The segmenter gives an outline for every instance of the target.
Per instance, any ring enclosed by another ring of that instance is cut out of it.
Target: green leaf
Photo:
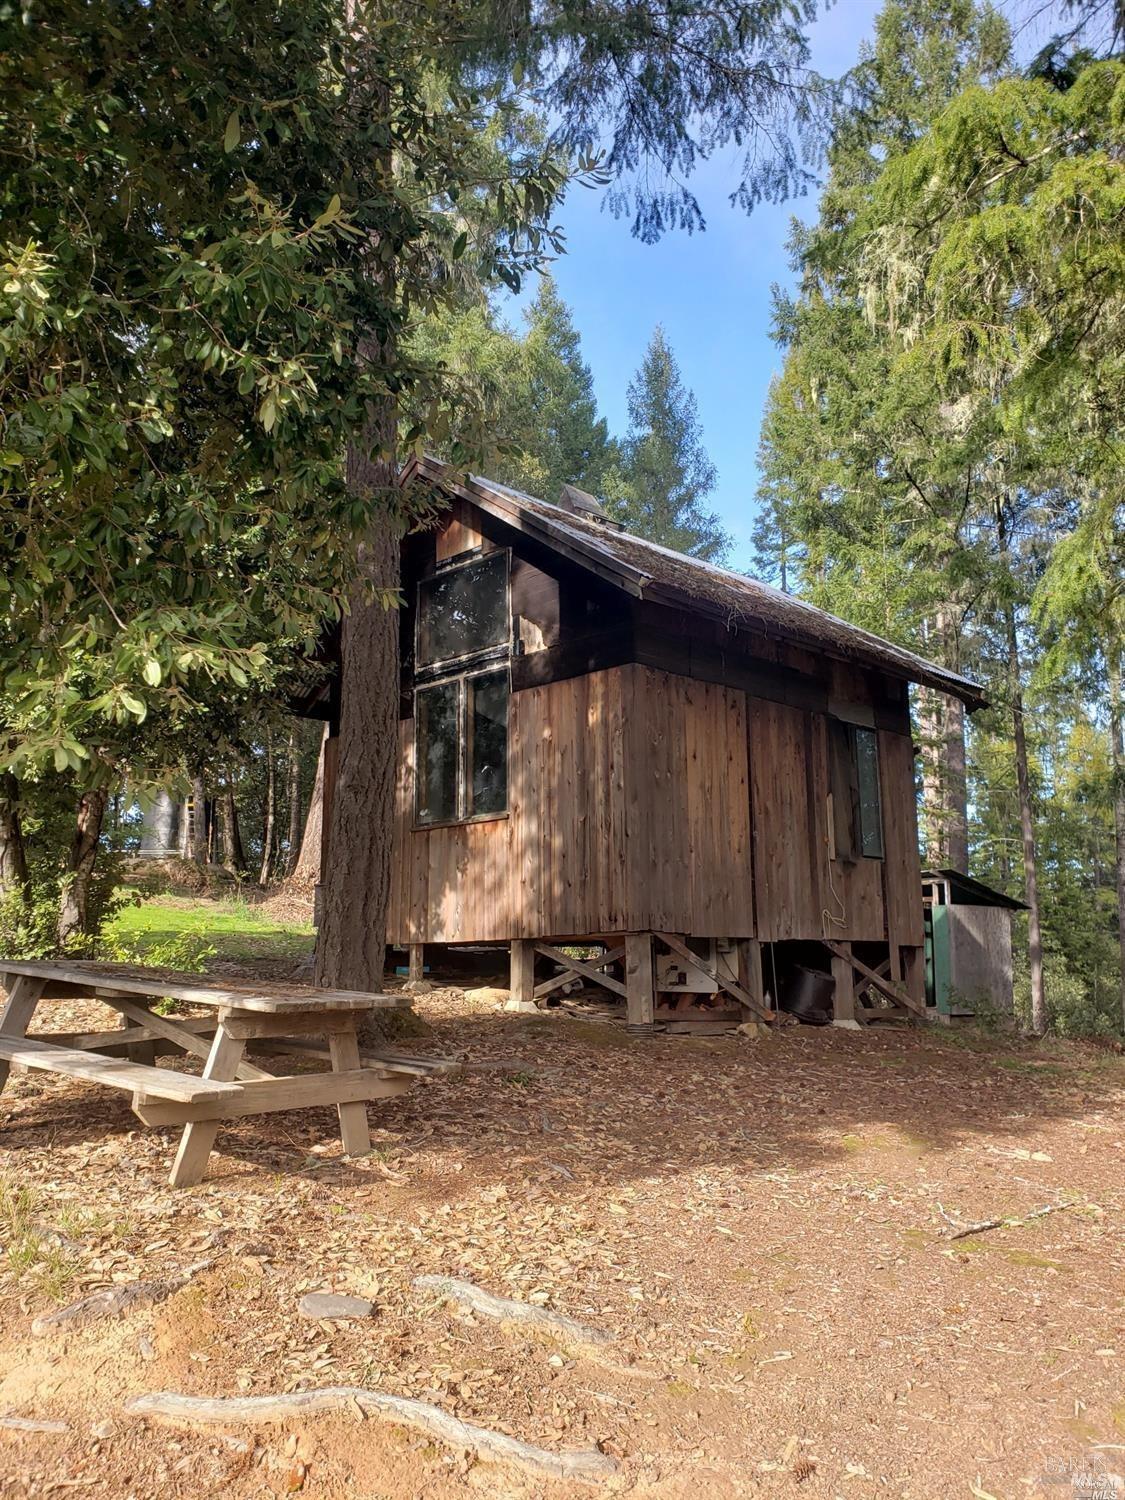
[[[334,222],[339,215],[341,207],[341,200],[339,194],[334,194],[324,210],[313,223],[312,227],[315,229],[324,227]]]
[[[468,238],[467,232],[463,231],[457,238],[454,243],[452,251],[452,258],[455,260],[460,259],[466,249]]]
[[[241,129],[239,113],[236,108],[230,115],[227,121],[223,139],[223,152],[231,152],[238,146],[241,140]]]
[[[159,685],[162,679],[162,671],[159,662],[154,658],[150,658],[144,663],[143,672],[144,680],[151,686],[155,687]]]

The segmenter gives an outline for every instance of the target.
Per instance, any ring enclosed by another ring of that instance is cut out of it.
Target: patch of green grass
[[[997,1067],[1007,1071],[1029,1075],[1062,1075],[1071,1070],[1059,1063],[1030,1060],[1009,1056],[995,1059]]]
[[[1013,1249],[1001,1250],[1004,1259],[1012,1264],[1027,1267],[1051,1269],[1059,1271],[1064,1271],[1068,1269],[1064,1263],[1037,1255],[1030,1252]]]
[[[29,1279],[40,1292],[55,1302],[61,1302],[80,1272],[80,1263],[65,1247],[51,1243],[48,1236],[34,1220],[40,1202],[33,1190],[0,1177],[0,1237],[5,1243],[8,1268],[18,1280]]]
[[[221,900],[161,897],[123,908],[115,920],[111,932],[132,943],[142,956],[181,935],[194,937],[213,946],[217,958],[234,962],[274,959],[297,962],[311,951],[315,932],[311,924],[280,921],[275,917],[259,912],[252,903],[236,898]]]

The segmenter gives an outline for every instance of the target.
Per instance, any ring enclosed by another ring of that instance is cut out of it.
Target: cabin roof
[[[863,666],[872,666],[961,699],[971,710],[985,705],[984,691],[977,683],[759,580],[666,548],[624,531],[479,476],[463,476],[434,458],[411,459],[403,471],[403,483],[422,477],[488,512],[637,598],[717,619],[730,628],[744,626]]]

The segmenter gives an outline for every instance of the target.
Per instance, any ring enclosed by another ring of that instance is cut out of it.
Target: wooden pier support
[[[535,943],[531,940],[513,939],[510,944],[510,1006],[530,1010],[535,1009]]]
[[[655,990],[654,983],[653,938],[651,932],[626,935],[626,998],[627,1030],[634,1034],[649,1035],[654,1029]]]
[[[919,1007],[924,1015],[926,1011],[925,970],[924,947],[902,947],[900,954],[902,969],[903,986],[913,1002]]]
[[[745,939],[739,941],[737,947],[739,983],[759,1008],[766,1008],[763,977],[762,956],[762,943],[758,940]],[[772,998],[772,1009],[777,1010],[777,996]]]
[[[854,1027],[856,1023],[855,987],[850,943],[833,944],[832,971],[834,982],[833,1005],[833,1024],[850,1023]]]

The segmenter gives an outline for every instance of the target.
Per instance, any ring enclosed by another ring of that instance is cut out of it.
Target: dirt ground
[[[137,1393],[266,1394],[350,1383],[432,1402],[461,1418],[555,1450],[599,1448],[619,1461],[602,1492],[642,1497],[808,1496],[1065,1500],[1121,1493],[1125,1461],[1125,1241],[1125,1060],[1094,1048],[923,1030],[848,1032],[793,1027],[767,1039],[630,1039],[616,1027],[559,1014],[514,1017],[447,989],[417,999],[422,1032],[400,1046],[482,1064],[371,1108],[377,1150],[356,1163],[342,1160],[332,1111],[280,1114],[223,1128],[207,1182],[178,1194],[165,1186],[176,1134],[139,1128],[122,1095],[43,1075],[14,1074],[0,1104],[4,1253],[0,1258],[0,1495],[161,1496],[423,1497],[577,1495],[591,1490],[486,1463],[358,1412],[261,1428],[176,1429],[126,1416],[123,1403]],[[442,1306],[411,1278],[436,1271],[464,1277],[491,1291],[558,1310],[615,1336],[611,1358],[592,1358]],[[77,1331],[32,1336],[32,1317],[99,1287],[168,1274],[203,1259],[210,1263],[164,1303]],[[305,1290],[343,1290],[375,1301],[375,1316],[357,1323],[308,1323],[296,1311]],[[1001,1218],[1022,1221],[955,1240],[953,1226]],[[10,1417],[66,1423],[64,1431],[3,1430]],[[80,1009],[58,1004],[60,1030]]]

